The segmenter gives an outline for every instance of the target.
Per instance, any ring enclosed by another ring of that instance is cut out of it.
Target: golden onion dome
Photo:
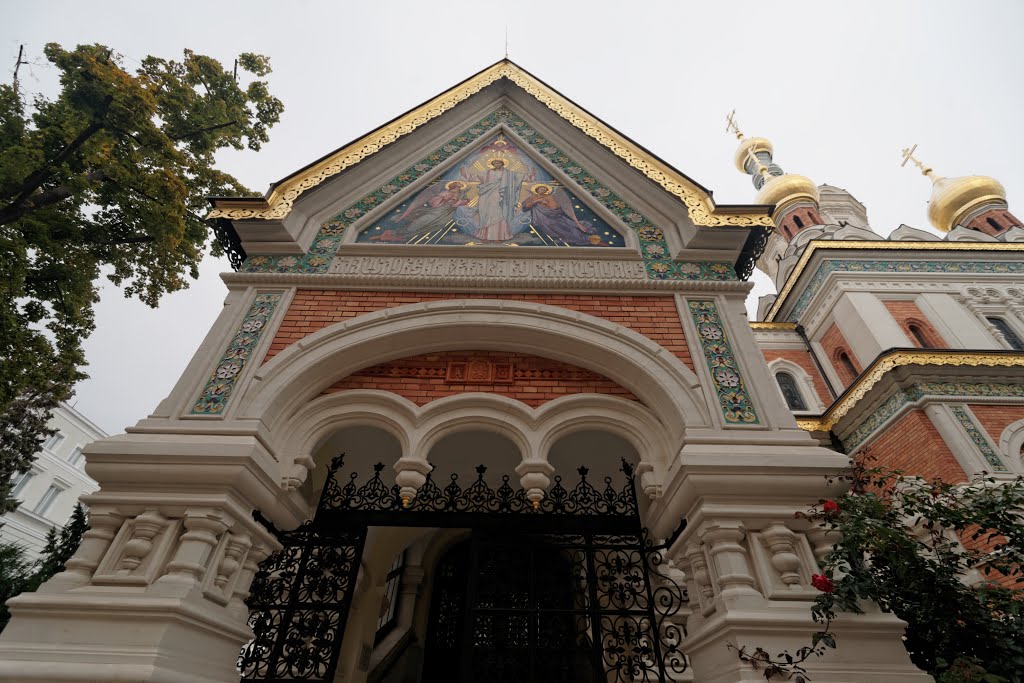
[[[787,174],[779,176],[773,176],[763,185],[755,200],[756,204],[773,205],[778,209],[795,201],[804,200],[817,204],[819,200],[818,188],[813,181],[805,176],[796,174]]]
[[[955,178],[938,177],[934,179],[933,190],[928,207],[928,217],[934,227],[943,232],[948,232],[961,222],[963,218],[981,205],[992,202],[1005,203],[1006,193],[1004,187],[994,178],[983,176],[967,176]]]
[[[765,138],[757,137],[746,138],[741,141],[734,158],[735,164],[738,170],[744,173],[746,172],[745,165],[749,158],[750,153],[767,152],[770,156],[773,152],[773,147],[770,141]]]

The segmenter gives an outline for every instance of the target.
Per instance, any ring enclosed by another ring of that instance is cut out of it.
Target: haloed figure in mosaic
[[[474,233],[477,238],[491,242],[504,242],[512,237],[512,225],[517,214],[518,199],[524,182],[534,180],[535,170],[531,168],[527,174],[521,164],[518,171],[510,170],[503,158],[493,158],[488,161],[488,169],[482,173],[470,174],[464,168],[460,170],[463,177],[470,181],[479,183],[477,190],[478,227]]]
[[[416,199],[399,217],[399,221],[402,225],[401,236],[408,237],[434,226],[450,225],[459,206],[467,206],[470,202],[465,197],[466,183],[456,180],[443,183],[438,182],[419,194]]]
[[[529,225],[555,243],[571,244],[579,241],[580,233],[587,235],[587,241],[595,245],[601,242],[600,236],[594,233],[589,223],[581,222],[576,216],[571,198],[565,191],[543,183],[538,183],[531,188],[531,195],[525,199],[522,205],[523,211],[529,215]]]

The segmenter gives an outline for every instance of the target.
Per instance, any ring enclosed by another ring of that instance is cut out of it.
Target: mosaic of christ
[[[403,244],[623,247],[623,237],[531,159],[500,134],[462,162],[431,182],[427,187],[369,226],[358,237],[356,242]]]

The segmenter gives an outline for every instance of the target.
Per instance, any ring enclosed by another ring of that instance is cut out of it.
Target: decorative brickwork
[[[966,222],[965,226],[991,236],[999,236],[1012,227],[1024,226],[1022,222],[1009,212],[1006,206],[985,211],[973,217]]]
[[[693,365],[673,297],[669,296],[622,296],[555,294],[503,294],[339,291],[335,290],[298,290],[266,355],[266,361],[291,344],[325,327],[366,313],[413,303],[457,299],[501,299],[530,302],[561,307],[609,320],[642,334],[671,352],[692,370]]]
[[[948,345],[930,323],[915,302],[900,300],[883,301],[886,308],[907,336],[912,345],[922,348],[948,348]]]
[[[907,472],[926,479],[938,477],[947,482],[954,483],[967,481],[966,475],[929,418],[922,410],[912,410],[893,424],[860,455],[869,454],[877,459],[871,463]]]
[[[1011,424],[1024,419],[1024,404],[1008,405],[976,404],[969,404],[968,407],[987,434],[992,443],[999,445],[1003,431]],[[1024,387],[1021,387],[1021,393],[1024,394]]]
[[[815,391],[819,399],[826,407],[830,405],[832,401],[827,385],[817,368],[808,351],[795,349],[767,349],[761,349],[767,363],[778,359],[782,359],[796,364],[811,377]]]
[[[353,389],[376,389],[396,393],[419,405],[441,398],[467,392],[497,393],[520,401],[532,407],[537,407],[549,401],[569,394],[590,393],[610,395],[634,401],[638,400],[631,392],[604,376],[566,363],[531,355],[497,352],[471,351],[455,351],[420,355],[392,361],[363,369],[336,383],[323,393],[331,393]]]
[[[837,325],[833,323],[821,339],[822,346],[842,381],[844,386],[848,386],[862,370],[858,362],[853,356],[848,343]],[[849,361],[848,365],[843,359],[844,355]]]

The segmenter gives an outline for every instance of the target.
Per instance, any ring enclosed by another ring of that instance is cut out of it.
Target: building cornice
[[[287,215],[300,195],[346,169],[355,165],[431,121],[500,79],[506,78],[589,137],[683,202],[693,223],[704,226],[773,226],[769,206],[716,206],[708,191],[631,140],[622,135],[510,61],[503,60],[429,101],[281,181],[265,197],[211,198],[213,208],[208,217],[235,220],[258,220],[281,219]]]
[[[843,393],[821,417],[796,420],[799,426],[808,431],[829,431],[861,401],[882,379],[887,373],[896,368],[910,366],[937,366],[952,367],[975,366],[1000,367],[1024,367],[1024,352],[1011,351],[995,352],[951,350],[892,349],[879,355],[875,360]]]
[[[783,307],[815,254],[820,251],[842,250],[873,251],[952,251],[1024,252],[1024,243],[947,242],[901,242],[879,241],[845,241],[815,240],[810,242],[786,280],[785,284],[765,317],[765,322],[773,322],[776,316]]]

